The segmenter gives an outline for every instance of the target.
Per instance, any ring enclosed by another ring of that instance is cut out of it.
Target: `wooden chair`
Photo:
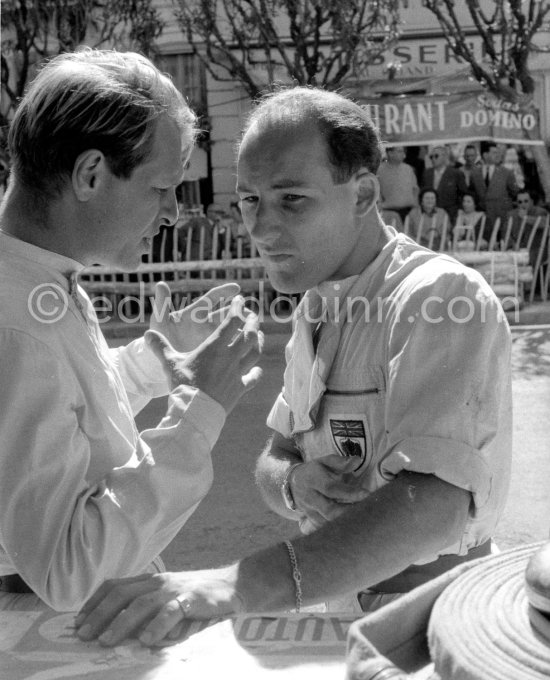
[[[487,247],[487,251],[495,251],[500,249],[500,244],[498,240],[498,234],[500,229],[501,223],[500,217],[496,217],[491,233]]]

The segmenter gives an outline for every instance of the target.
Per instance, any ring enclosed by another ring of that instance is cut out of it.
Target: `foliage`
[[[154,53],[155,40],[163,30],[163,23],[151,0],[2,0],[2,50],[1,61],[2,91],[9,99],[11,107],[15,107],[17,100],[21,97],[34,66],[47,57],[73,50],[83,43],[96,47],[107,45],[114,48],[121,47],[136,49],[146,54]],[[3,125],[9,111],[3,106]]]
[[[550,2],[537,0],[488,0],[481,4],[479,0],[464,0],[476,30],[482,39],[485,56],[481,64],[476,57],[455,11],[456,4],[454,0],[425,0],[426,7],[434,13],[440,24],[447,42],[456,55],[468,63],[475,78],[489,91],[500,98],[519,103],[530,103],[536,85],[529,69],[528,61],[531,54],[540,51],[550,52],[550,47],[535,42],[535,34],[550,28]],[[546,195],[546,199],[550,204],[550,158],[546,149],[540,146],[533,146],[532,150]]]
[[[358,74],[379,55],[396,42],[399,32],[398,0],[174,0],[177,4],[176,15],[179,23],[194,51],[198,54],[213,77],[219,80],[240,81],[252,98],[275,84],[281,72],[297,84],[322,86],[328,89],[336,89],[351,73]]]
[[[528,69],[528,58],[532,52],[549,49],[536,44],[534,40],[536,33],[546,27],[550,16],[550,3],[537,0],[493,0],[483,3],[478,0],[464,0],[477,32],[481,37],[485,56],[484,63],[479,63],[470,44],[456,13],[456,4],[454,0],[426,0],[425,6],[434,13],[438,20],[448,43],[456,55],[469,64],[476,79],[493,93],[511,99],[517,99],[524,95],[530,97],[534,90],[534,81]]]

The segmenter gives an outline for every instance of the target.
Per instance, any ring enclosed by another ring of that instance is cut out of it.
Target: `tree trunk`
[[[531,148],[536,163],[540,181],[545,195],[545,199],[547,203],[550,203],[550,159],[546,145],[533,145]]]

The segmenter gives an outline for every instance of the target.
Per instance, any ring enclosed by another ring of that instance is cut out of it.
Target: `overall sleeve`
[[[72,610],[81,606],[105,579],[139,573],[166,547],[208,491],[212,482],[211,450],[224,423],[225,413],[218,404],[196,389],[181,386],[170,394],[168,412],[157,428],[148,430],[131,440],[117,439],[127,445],[123,456],[116,443],[111,446],[102,432],[86,435],[81,425],[87,405],[79,398],[78,386],[63,360],[42,343],[19,331],[2,331],[0,338],[0,371],[3,381],[0,393],[0,429],[2,473],[0,477],[0,565],[5,573],[17,572],[48,605],[57,610]],[[98,457],[102,462],[103,475],[90,475],[90,467]]]
[[[463,275],[454,273],[440,277],[434,284],[416,289],[402,307],[395,307],[396,314],[388,335],[388,359],[386,427],[389,433],[388,451],[380,464],[381,472],[389,479],[403,469],[436,476],[472,493],[472,522],[482,522],[486,536],[494,526],[505,501],[511,458],[511,338],[508,324],[497,299],[484,283]]]
[[[159,361],[147,345],[142,336],[124,346],[108,349],[112,360],[122,379],[134,415],[140,412],[151,399],[164,396],[169,393],[169,384]]]

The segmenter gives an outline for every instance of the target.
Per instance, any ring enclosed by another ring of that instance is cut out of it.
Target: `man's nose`
[[[177,221],[179,216],[179,208],[177,200],[175,188],[173,190],[169,190],[164,194],[161,209],[161,222],[163,225],[170,226],[174,225]]]
[[[250,234],[254,239],[263,240],[273,232],[274,216],[273,211],[266,201],[259,200],[254,207],[254,209],[246,211],[243,215],[244,223]]]

